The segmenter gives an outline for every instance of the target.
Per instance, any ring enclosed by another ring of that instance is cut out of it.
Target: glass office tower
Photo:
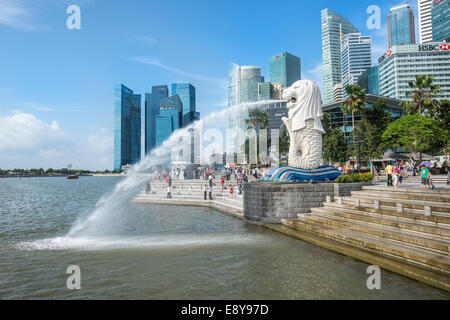
[[[360,89],[366,89],[366,93],[378,95],[380,94],[379,68],[378,66],[374,66],[362,73],[362,74],[358,80],[357,84],[362,88]]]
[[[371,67],[372,41],[371,36],[363,36],[359,33],[350,33],[342,36],[342,43],[341,47],[342,53],[342,83],[343,97],[344,99],[348,98],[346,90],[346,86],[356,84],[362,73]]]
[[[278,55],[274,56],[270,59],[270,83],[282,83],[284,88],[290,87],[293,83],[301,79],[301,63],[300,58],[287,52],[285,52]]]
[[[411,44],[415,44],[415,29],[414,16],[413,11],[408,4],[404,4],[391,8],[388,17],[388,44],[389,48],[395,45]]]
[[[192,111],[195,112],[196,110],[196,92],[195,88],[192,84],[188,83],[175,83],[173,84],[172,85],[172,93],[170,94],[174,95],[178,94],[183,106],[183,116]]]
[[[433,42],[438,42],[445,41],[450,42],[450,0],[438,0],[433,2],[431,12],[432,20]]]
[[[152,94],[146,93],[145,96],[145,153],[149,154],[156,145],[156,125],[155,121],[158,114],[159,116],[160,106],[160,101],[168,97],[168,87],[165,85],[161,85],[159,86],[152,86]]]
[[[132,90],[121,84],[115,87],[115,104],[114,127],[114,170],[121,170],[122,166],[135,164],[140,161],[141,155],[141,95],[134,94]]]
[[[161,100],[160,105],[159,115],[156,116],[156,147],[158,147],[176,130],[182,127],[182,103],[179,95],[175,95]]]
[[[357,33],[359,32],[357,28],[353,26],[350,22],[335,12],[329,9],[325,9],[321,11],[322,34],[322,47],[323,69],[323,98],[325,104],[333,102],[333,89],[336,84],[341,83],[342,78],[341,69],[341,43],[340,39],[342,30],[342,34]]]

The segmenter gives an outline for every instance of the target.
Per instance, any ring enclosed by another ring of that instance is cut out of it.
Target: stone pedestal
[[[369,183],[353,183],[347,184],[325,183],[314,183],[310,184],[302,183],[268,183],[261,182],[259,183],[244,184],[244,215],[246,219],[253,222],[270,223],[281,223],[281,219],[297,219],[297,214],[310,213],[311,207],[321,207],[326,200],[327,196],[336,198],[344,196],[349,196],[352,191],[362,190],[362,186],[371,184]]]

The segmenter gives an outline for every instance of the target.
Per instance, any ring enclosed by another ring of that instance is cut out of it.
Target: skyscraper
[[[379,69],[379,65],[371,67],[364,72],[363,73],[358,80],[357,84],[362,88],[360,89],[365,89],[367,93],[371,94],[378,95],[380,94],[380,90]]]
[[[121,170],[122,166],[137,163],[141,157],[141,95],[136,94],[130,89],[121,84],[115,87],[114,136],[114,170]]]
[[[182,103],[180,98],[178,94],[164,99],[160,100],[160,107],[159,114],[155,117],[156,127],[156,147],[158,147],[176,130],[182,127]]]
[[[346,86],[356,84],[362,73],[371,67],[372,45],[372,36],[362,36],[361,33],[350,33],[342,36],[341,54],[342,58],[342,83],[343,97],[344,99],[348,97],[346,90]]]
[[[153,86],[151,94],[146,93],[145,96],[145,153],[149,154],[156,145],[156,125],[155,121],[156,117],[159,113],[160,109],[160,101],[168,97],[168,87],[165,85],[161,85],[159,86]]]
[[[415,44],[415,29],[414,16],[413,11],[407,3],[402,5],[391,8],[387,19],[388,23],[388,44],[390,48],[395,45],[411,44]]]
[[[445,41],[450,42],[450,0],[437,0],[433,2],[431,11],[432,19],[433,42],[438,42]]]
[[[342,81],[341,66],[341,43],[340,39],[342,30],[342,34],[355,33],[359,32],[350,22],[335,12],[329,9],[325,9],[321,11],[322,34],[322,47],[323,69],[323,88],[324,102],[325,104],[333,102],[333,90],[334,86]]]
[[[196,92],[195,88],[192,84],[188,83],[175,83],[173,84],[172,85],[172,90],[171,94],[174,95],[178,94],[183,106],[183,116],[192,111],[195,112],[196,110]]]
[[[270,83],[282,83],[284,88],[290,87],[293,83],[301,79],[301,63],[300,58],[287,52],[285,52],[278,55],[274,56],[270,59]]]
[[[433,41],[432,27],[431,12],[431,8],[432,0],[418,0],[419,22],[419,27],[420,43],[425,43]]]

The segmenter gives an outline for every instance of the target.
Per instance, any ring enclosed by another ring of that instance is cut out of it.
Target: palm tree
[[[269,125],[269,115],[267,112],[260,108],[255,108],[250,110],[249,111],[249,119],[245,120],[248,129],[256,129],[257,133],[258,135],[259,133],[259,129],[266,129]]]
[[[433,82],[436,79],[432,76],[426,75],[415,75],[415,81],[410,81],[408,84],[411,90],[405,94],[407,98],[412,97],[412,104],[413,108],[404,111],[410,114],[417,113],[421,114],[433,106],[436,102],[434,98],[437,94],[441,92],[439,85],[434,85]]]
[[[359,85],[349,85],[345,88],[348,97],[342,104],[342,110],[345,116],[351,112],[352,114],[352,131],[354,134],[355,128],[355,119],[354,115],[363,109],[365,105],[366,97],[366,90],[359,87]]]

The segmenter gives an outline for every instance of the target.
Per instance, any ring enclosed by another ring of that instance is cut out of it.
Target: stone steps
[[[344,200],[342,206],[335,202],[323,204],[326,207],[331,206],[337,210],[340,208],[346,209],[355,210],[361,213],[363,212],[376,214],[380,215],[384,217],[390,217],[397,220],[402,221],[427,225],[431,226],[435,226],[450,227],[450,217],[445,214],[438,214],[434,213],[430,216],[426,216],[423,210],[411,209],[406,209],[402,212],[398,212],[396,207],[386,206],[380,206],[380,209],[375,209],[373,203],[367,204],[361,203],[359,207],[355,206],[355,201],[350,199],[351,200]]]
[[[374,197],[400,199],[410,200],[427,201],[439,202],[446,203],[450,203],[450,195],[444,194],[430,194],[418,192],[404,192],[400,191],[394,192],[390,191],[390,192],[374,189],[367,189],[365,190],[352,192],[352,196],[361,195],[370,195]]]
[[[381,255],[396,259],[402,260],[403,262],[438,272],[450,277],[450,260],[448,254],[441,254],[437,252],[413,246],[409,244],[378,236],[338,227],[332,227],[328,225],[323,225],[307,218],[302,218],[298,220],[283,220],[283,224],[299,231],[303,231],[312,232],[326,238],[352,245],[357,247],[366,249]]]
[[[397,204],[401,204],[404,208],[425,210],[425,207],[430,207],[433,212],[446,213],[450,213],[450,203],[446,203],[441,201],[415,200],[403,199],[398,199],[394,198],[384,197],[374,194],[373,195],[365,191],[363,195],[361,193],[353,195],[349,198],[343,198],[346,200],[352,199],[353,200],[359,199],[361,203],[374,204],[374,200],[379,201],[380,205],[395,207],[397,207]]]
[[[409,243],[415,246],[422,247],[426,247],[442,253],[450,253],[450,238],[447,238],[444,242],[442,237],[427,233],[412,231],[408,229],[383,225],[382,226],[376,223],[360,221],[350,221],[349,219],[340,217],[336,215],[327,213],[326,211],[321,212],[317,210],[315,210],[313,215],[307,216],[307,218],[319,224],[332,226],[379,236],[385,238],[399,241]]]

